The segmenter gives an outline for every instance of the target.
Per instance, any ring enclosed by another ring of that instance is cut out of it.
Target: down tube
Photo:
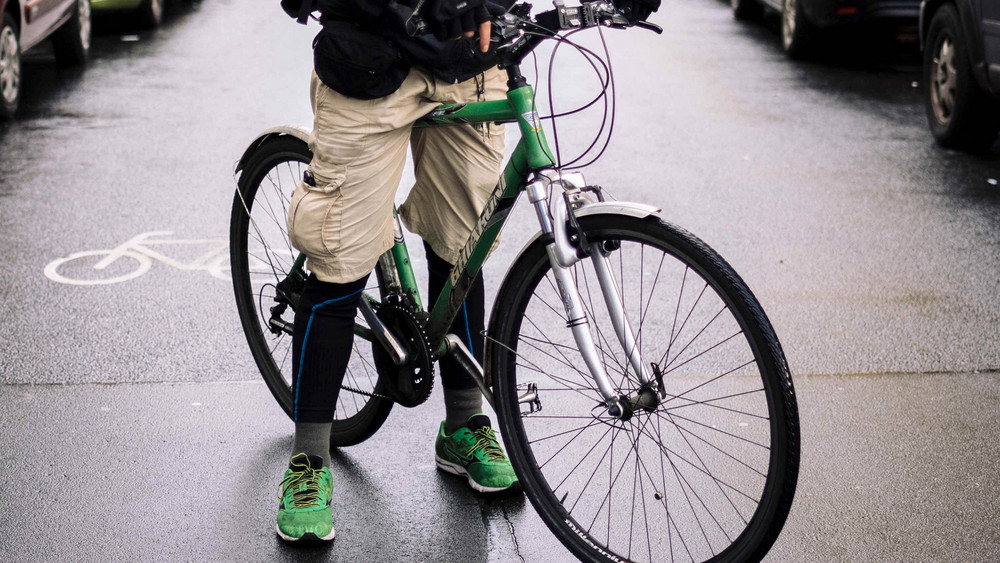
[[[434,303],[427,332],[429,341],[433,346],[441,343],[495,243],[518,197],[523,191],[528,168],[527,159],[528,150],[522,138],[517,145],[466,244],[460,253],[456,264],[448,278],[441,293]]]

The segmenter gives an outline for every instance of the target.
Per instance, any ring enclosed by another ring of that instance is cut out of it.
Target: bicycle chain
[[[392,401],[393,399],[389,396],[377,393],[363,391],[346,385],[341,385],[341,390],[345,390],[353,393],[370,397],[379,399]]]

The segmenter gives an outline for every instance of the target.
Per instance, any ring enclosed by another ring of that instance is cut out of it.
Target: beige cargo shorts
[[[393,245],[393,204],[406,160],[407,146],[412,149],[416,182],[398,212],[406,228],[424,239],[439,256],[454,264],[499,177],[504,149],[503,124],[468,124],[451,127],[412,129],[412,123],[440,104],[505,99],[507,78],[495,67],[481,76],[458,84],[445,83],[422,71],[413,68],[397,92],[376,100],[360,100],[342,96],[323,84],[313,72],[311,80],[311,100],[315,119],[309,144],[314,156],[309,166],[315,187],[300,181],[292,195],[288,216],[288,232],[291,244],[307,256],[306,266],[322,281],[340,283],[352,282],[372,272],[379,256]]]

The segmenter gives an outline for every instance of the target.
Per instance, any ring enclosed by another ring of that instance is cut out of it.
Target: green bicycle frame
[[[506,99],[439,106],[414,124],[418,128],[436,127],[497,122],[502,123],[518,122],[521,137],[503,171],[439,296],[430,309],[426,332],[436,357],[444,353],[444,338],[497,239],[519,195],[523,192],[530,172],[555,166],[555,160],[547,144],[534,103],[534,92],[529,84],[509,90]],[[412,294],[418,307],[422,306],[405,242],[400,238],[396,238],[391,252],[401,292]],[[293,266],[290,276],[302,276],[304,258],[301,254]],[[359,325],[355,327],[355,333],[365,338],[371,338],[369,332]]]
[[[524,190],[528,174],[533,171],[555,166],[555,160],[547,144],[534,103],[534,93],[531,86],[526,85],[509,91],[506,100],[478,102],[440,106],[416,123],[414,127],[432,127],[493,122],[518,122],[521,137],[503,171],[439,296],[429,311],[430,317],[426,330],[430,344],[438,347],[437,353],[444,352],[441,348],[445,336],[496,241],[517,198]]]

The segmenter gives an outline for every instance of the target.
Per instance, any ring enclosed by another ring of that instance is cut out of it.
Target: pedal
[[[268,322],[270,332],[276,335],[283,333],[289,335],[293,335],[293,324],[283,320],[279,317],[273,315]]]
[[[538,392],[537,385],[533,383],[517,384],[517,390],[525,389],[525,392],[518,395],[518,404],[528,404],[529,408],[527,412],[522,411],[521,416],[528,416],[542,410],[542,406]]]

